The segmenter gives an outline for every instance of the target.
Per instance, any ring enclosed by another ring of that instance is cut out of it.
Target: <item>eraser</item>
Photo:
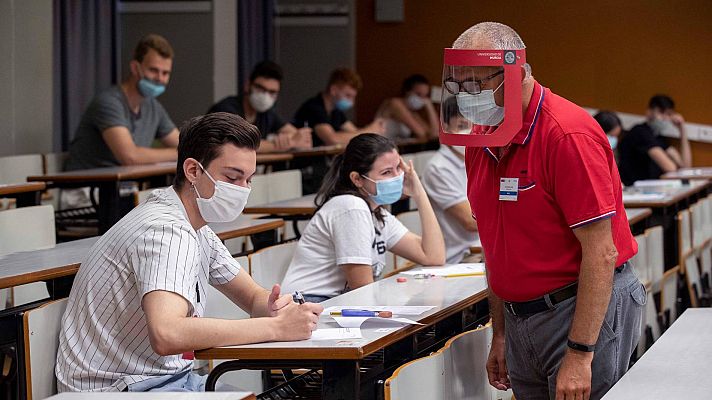
[[[395,280],[399,283],[402,283],[407,282],[407,278],[403,277],[400,277]]]

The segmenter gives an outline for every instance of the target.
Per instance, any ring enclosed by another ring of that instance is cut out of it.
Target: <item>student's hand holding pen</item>
[[[284,295],[280,295],[281,289],[279,284],[274,284],[268,299],[268,309],[271,317],[277,316],[277,312],[291,303],[293,303],[293,299],[291,295],[288,294]]]
[[[276,311],[275,319],[276,327],[274,340],[279,341],[304,340],[311,338],[311,332],[316,329],[319,317],[324,308],[320,304],[312,303],[302,303],[302,299],[299,305],[293,301],[291,294],[288,304]],[[275,289],[273,286],[273,295]]]

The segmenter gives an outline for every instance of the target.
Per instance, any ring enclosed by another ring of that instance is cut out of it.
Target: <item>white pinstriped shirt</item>
[[[152,291],[161,289],[182,295],[190,304],[190,315],[201,317],[205,308],[205,284],[226,284],[238,274],[240,267],[212,230],[207,225],[196,232],[189,223],[184,207],[174,189],[170,188],[155,190],[148,199],[129,213],[100,238],[90,251],[76,276],[62,323],[56,369],[58,391],[121,391],[131,384],[152,378],[180,373],[192,367],[192,361],[182,359],[181,355],[161,356],[155,353],[150,346],[147,324],[141,305],[142,296]]]

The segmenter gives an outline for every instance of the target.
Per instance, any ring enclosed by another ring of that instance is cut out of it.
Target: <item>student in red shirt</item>
[[[486,260],[494,336],[487,366],[490,383],[501,390],[511,386],[519,399],[579,399],[600,398],[625,372],[640,335],[641,316],[646,299],[645,290],[635,275],[628,261],[638,250],[631,234],[622,202],[621,183],[611,147],[599,125],[581,108],[545,88],[532,77],[530,65],[524,64],[522,71],[522,94],[523,126],[509,144],[498,148],[467,148],[468,197],[477,222]],[[484,22],[469,28],[454,43],[453,48],[487,50],[518,50],[526,47],[514,29],[498,23]],[[489,96],[492,92],[497,106],[503,107],[503,74],[492,73],[495,67],[471,67],[481,92]],[[483,115],[477,108],[489,102],[461,101],[458,94],[458,105],[463,115]],[[502,117],[489,115],[486,125],[499,125]],[[516,184],[514,191],[502,189],[507,182]]]

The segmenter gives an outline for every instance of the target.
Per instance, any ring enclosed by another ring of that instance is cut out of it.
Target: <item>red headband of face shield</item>
[[[478,50],[445,48],[444,59],[440,121],[440,142],[444,144],[473,147],[499,147],[508,144],[522,127],[522,66],[526,63],[525,50]]]

